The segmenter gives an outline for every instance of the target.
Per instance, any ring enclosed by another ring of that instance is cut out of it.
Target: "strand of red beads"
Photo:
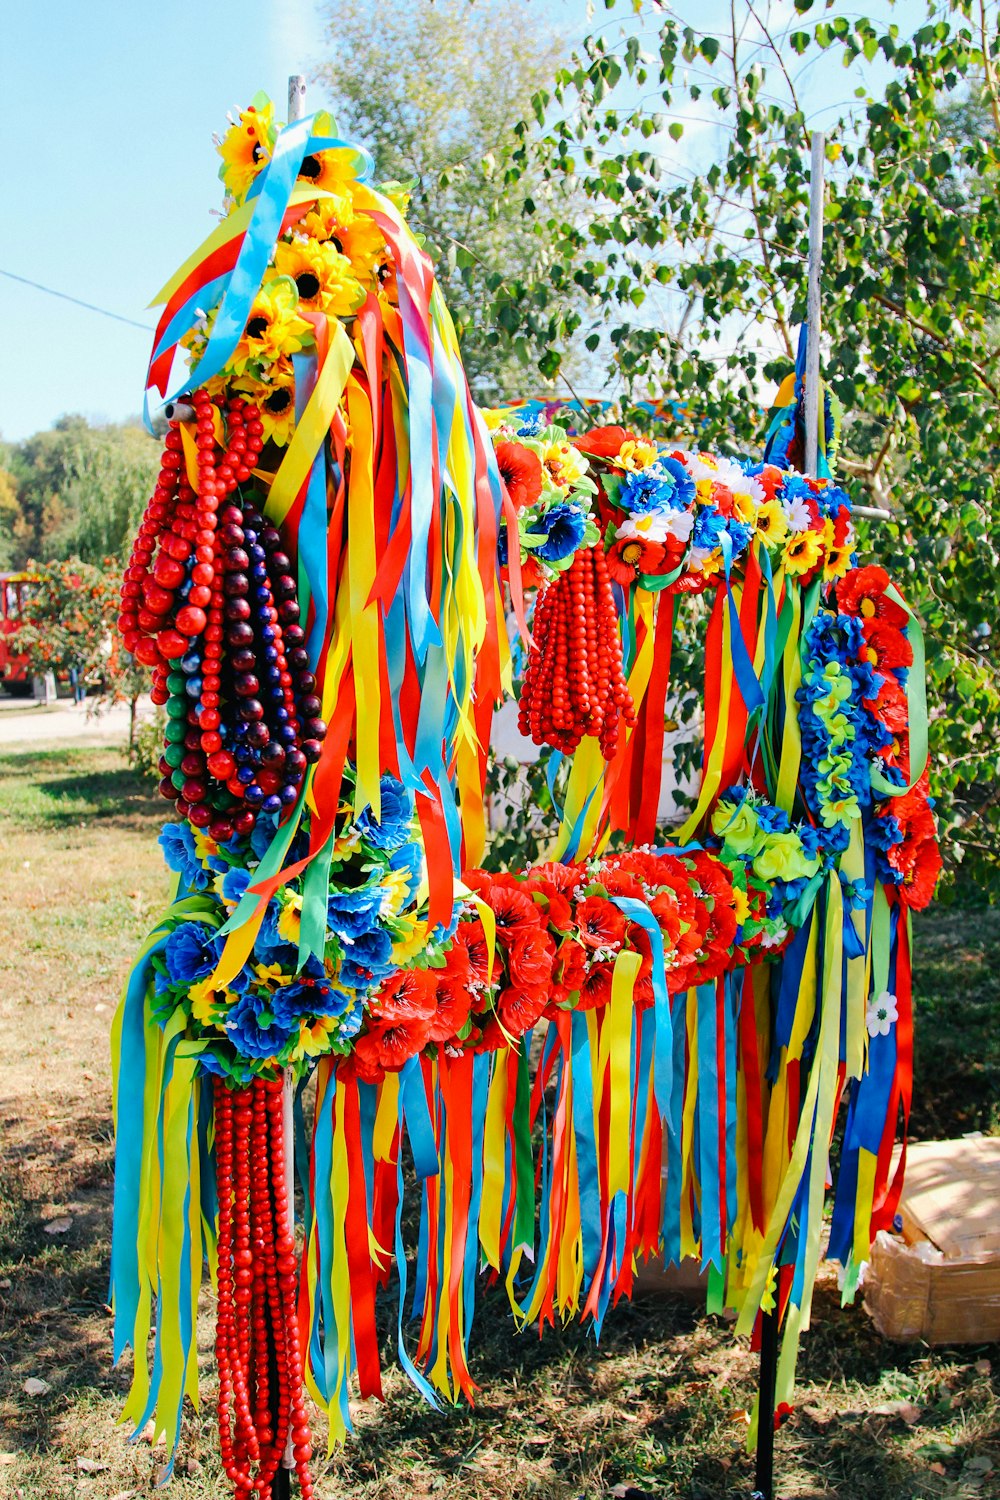
[[[585,735],[597,737],[605,760],[611,760],[617,751],[622,721],[632,727],[636,721],[634,707],[624,675],[614,595],[602,547],[579,549],[572,563],[538,597],[533,625],[533,639],[519,705],[519,729],[537,744],[547,743],[566,753],[572,753]]]
[[[311,1435],[303,1398],[301,1353],[296,1312],[296,1261],[293,1228],[286,1196],[281,1081],[255,1079],[248,1088],[232,1091],[220,1079],[215,1086],[216,1171],[219,1202],[217,1356],[219,1372],[218,1412],[221,1456],[237,1500],[271,1500],[274,1481],[289,1442],[303,1500],[313,1500]]]

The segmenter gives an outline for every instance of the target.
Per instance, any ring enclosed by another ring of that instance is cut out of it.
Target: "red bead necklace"
[[[247,1088],[232,1090],[219,1079],[215,1084],[216,1175],[219,1204],[216,1353],[219,1373],[218,1411],[221,1458],[238,1500],[271,1500],[273,1482],[289,1442],[302,1496],[312,1500],[311,1435],[303,1399],[302,1360],[296,1313],[296,1259],[294,1235],[286,1198],[281,1082],[256,1079]]]
[[[634,706],[622,669],[622,657],[614,597],[602,547],[580,548],[570,567],[538,595],[533,624],[533,639],[519,703],[519,729],[537,744],[547,743],[569,754],[575,750],[584,736],[598,737],[604,759],[611,760],[617,751],[621,722],[633,727],[636,721]]]

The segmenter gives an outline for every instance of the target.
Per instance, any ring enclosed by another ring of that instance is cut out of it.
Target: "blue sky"
[[[4,168],[5,232],[0,239],[0,267],[153,328],[149,298],[212,228],[221,193],[211,135],[224,129],[226,111],[247,102],[260,87],[284,104],[289,73],[307,72],[324,57],[323,6],[310,0],[173,1],[169,6],[121,0],[42,0],[5,8],[0,78],[8,131]],[[14,442],[72,410],[95,420],[118,420],[140,411],[149,340],[143,329],[113,321],[0,276],[0,309],[7,353],[0,390],[0,436]],[[578,39],[588,28],[586,0],[521,0],[545,11],[563,31]],[[810,110],[820,111],[851,93],[844,71],[834,66],[828,77],[813,70],[808,85]],[[728,3],[717,0],[680,0],[674,9],[706,28],[728,17]],[[676,151],[680,161],[701,157],[709,143],[692,128]],[[902,25],[922,18],[923,0],[900,0],[895,13]],[[778,22],[795,16],[790,0],[770,6]],[[886,0],[878,0],[866,13],[886,16]],[[604,6],[596,5],[595,22],[600,25]]]

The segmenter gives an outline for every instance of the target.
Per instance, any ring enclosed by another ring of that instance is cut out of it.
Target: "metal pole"
[[[823,179],[825,156],[825,135],[814,130],[811,140],[811,158],[807,303],[807,344],[805,386],[805,473],[816,478],[819,462],[819,439],[821,415],[820,390],[821,282],[823,232]],[[762,1312],[754,1500],[774,1500],[773,1463],[775,1430],[774,1426],[778,1346],[778,1313],[776,1307]]]
[[[302,117],[304,113],[304,105],[306,90],[306,78],[302,75],[290,75],[288,82],[288,122],[294,121]]]
[[[823,234],[823,181],[825,154],[825,135],[815,130],[812,135],[810,189],[808,285],[807,296],[807,349],[805,387],[805,473],[813,478],[817,475],[819,453],[820,391],[821,277]]]

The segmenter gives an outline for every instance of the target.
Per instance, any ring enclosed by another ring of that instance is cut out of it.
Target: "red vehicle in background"
[[[15,696],[25,696],[31,692],[32,682],[26,656],[11,653],[7,640],[20,624],[25,599],[32,586],[38,581],[35,575],[22,572],[0,574],[0,682],[7,692]]]

